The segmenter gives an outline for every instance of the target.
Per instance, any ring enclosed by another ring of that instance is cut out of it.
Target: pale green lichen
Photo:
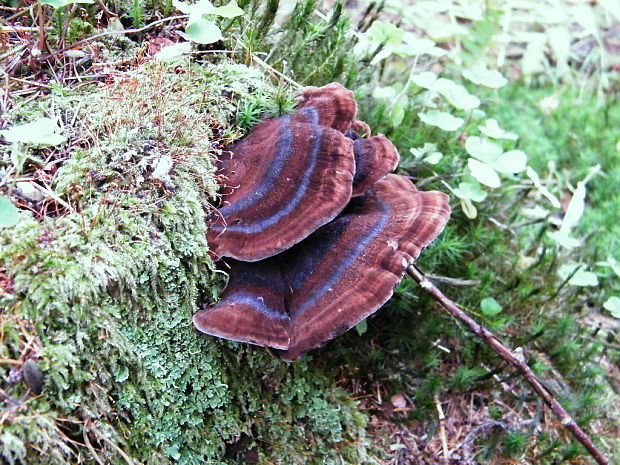
[[[61,216],[37,219],[24,210],[19,224],[11,230],[0,230],[0,265],[13,282],[13,293],[4,294],[0,350],[5,357],[19,359],[28,340],[36,341],[31,349],[45,375],[46,385],[42,396],[34,398],[22,383],[3,383],[3,388],[16,403],[3,424],[1,451],[8,463],[125,463],[124,455],[142,463],[232,463],[243,458],[244,450],[227,451],[227,446],[245,435],[257,439],[244,449],[255,448],[259,458],[276,463],[367,463],[363,418],[345,394],[303,360],[290,365],[274,360],[261,349],[210,338],[194,330],[191,319],[200,302],[213,302],[225,280],[214,270],[205,237],[209,201],[217,192],[211,153],[240,135],[233,122],[238,105],[266,108],[279,105],[269,97],[276,91],[255,71],[240,65],[197,66],[186,63],[175,66],[152,64],[117,78],[110,86],[82,95],[52,96],[37,109],[60,113],[70,139],[68,156],[55,176],[53,190],[69,207]],[[38,111],[26,105],[15,112],[15,120]],[[5,381],[11,367],[1,365]]]

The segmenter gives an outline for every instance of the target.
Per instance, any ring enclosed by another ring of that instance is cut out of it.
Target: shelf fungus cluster
[[[309,88],[302,93],[296,113],[265,121],[255,127],[247,137],[227,148],[218,165],[225,184],[221,190],[222,205],[211,217],[208,238],[212,251],[218,258],[225,257],[230,269],[230,280],[219,304],[195,313],[194,322],[199,330],[213,336],[270,347],[284,360],[292,360],[346,331],[379,309],[390,297],[409,265],[442,230],[450,215],[448,196],[439,192],[421,192],[405,177],[389,173],[395,169],[399,158],[396,148],[384,135],[371,136],[369,127],[356,119],[357,107],[352,92],[335,83],[319,88]]]

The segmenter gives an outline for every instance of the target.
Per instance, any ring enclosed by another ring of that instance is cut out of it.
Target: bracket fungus
[[[319,227],[334,219],[344,208],[352,196],[360,195],[375,182],[395,168],[398,162],[398,151],[384,135],[371,136],[366,124],[356,120],[357,106],[352,93],[337,83],[320,88],[310,88],[303,93],[296,113],[265,121],[254,127],[250,134],[239,142],[227,147],[219,162],[219,175],[225,182],[221,190],[222,206],[211,216],[208,240],[216,257],[230,257],[245,261],[257,261],[280,253],[302,240]],[[361,138],[355,130],[364,130],[368,138]]]
[[[209,243],[217,257],[230,257],[230,280],[219,303],[194,314],[194,324],[201,332],[231,340],[275,348],[280,359],[291,360],[339,335],[373,313],[389,299],[408,266],[441,231],[449,219],[450,211],[447,195],[439,192],[421,192],[405,177],[388,173],[395,169],[399,159],[397,150],[384,135],[371,136],[369,127],[356,119],[357,106],[352,93],[338,83],[319,88],[310,88],[302,93],[297,113],[266,121],[256,126],[246,138],[228,148],[231,157],[220,160],[220,172],[225,180],[222,190],[222,206],[210,218]]]
[[[303,123],[293,123],[289,116],[261,123],[250,135],[231,147],[232,156],[222,161],[219,168],[226,178],[226,184],[222,190],[223,205],[212,216],[208,239],[216,256],[227,256],[246,261],[257,261],[277,254],[289,248],[332,219],[345,207],[351,197],[355,163],[352,141],[336,130],[327,127]]]
[[[279,349],[282,360],[292,360],[349,329],[381,307],[391,296],[395,287],[403,277],[407,266],[417,258],[421,250],[431,242],[445,226],[450,214],[447,195],[439,192],[419,192],[407,178],[396,175],[388,175],[362,196],[352,199],[346,209],[333,221],[319,229],[305,240],[282,254],[256,263],[231,262],[231,279],[220,303],[209,309],[199,311],[194,317],[196,327],[207,334]]]

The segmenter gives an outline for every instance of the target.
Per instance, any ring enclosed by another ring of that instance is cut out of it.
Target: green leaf
[[[227,5],[215,8],[212,13],[213,14],[222,17],[228,18],[232,18],[237,17],[243,15],[243,10],[237,6],[236,1],[232,0]]]
[[[596,274],[581,268],[575,274],[569,281],[569,284],[577,286],[598,286],[598,278]]]
[[[170,457],[175,460],[178,460],[181,456],[178,446],[174,445],[175,446],[170,446],[164,449],[164,452]]]
[[[183,13],[189,15],[188,23],[192,23],[204,18],[201,16],[208,14],[212,14],[215,9],[216,9],[210,1],[206,0],[201,0],[195,3],[191,4],[185,2],[181,0],[173,0],[172,4],[175,8],[179,10]]]
[[[429,39],[421,38],[410,32],[406,32],[403,36],[403,43],[393,47],[393,52],[400,56],[405,56],[428,55],[435,57],[440,57],[446,54],[446,50],[435,46],[435,42]]]
[[[455,117],[449,113],[437,111],[438,110],[431,110],[424,113],[418,113],[418,115],[422,121],[429,125],[436,126],[446,131],[454,131],[458,129],[463,125],[464,121],[462,118]]]
[[[163,62],[168,62],[173,60],[181,56],[190,52],[192,47],[190,42],[181,42],[172,45],[164,46],[155,56],[155,60]]]
[[[620,277],[620,263],[619,263],[611,256],[609,256],[605,262],[597,262],[596,265],[599,266],[610,267],[612,270],[616,275],[616,276]]]
[[[431,71],[427,71],[416,75],[412,76],[411,81],[419,87],[429,89],[433,89],[437,80],[437,74]]]
[[[579,181],[567,208],[561,225],[559,231],[561,233],[569,234],[578,224],[585,210],[586,186],[588,180],[600,170],[600,164],[590,168],[589,173],[583,181]]]
[[[91,4],[95,3],[95,0],[40,0],[40,4],[52,6],[54,8],[61,8],[67,6],[71,4]]]
[[[453,189],[454,194],[458,197],[462,199],[468,199],[476,202],[480,202],[484,200],[487,196],[487,192],[482,189],[478,183],[462,182],[457,188]]]
[[[466,70],[463,72],[463,76],[475,84],[481,85],[495,89],[500,88],[507,84],[507,79],[499,72],[495,70],[488,70],[484,65],[480,64],[470,70]]]
[[[409,98],[405,95],[401,95],[399,99],[392,105],[391,114],[391,123],[393,127],[400,125],[403,120],[409,103]]]
[[[490,164],[496,171],[507,174],[514,173],[518,173],[523,171],[526,169],[527,157],[525,153],[519,150],[512,150],[502,154],[500,157]]]
[[[181,33],[179,34],[187,40],[202,44],[210,44],[218,41],[222,39],[222,35],[220,30],[213,21],[201,19],[189,25],[185,28],[185,33]]]
[[[604,308],[609,311],[614,318],[620,319],[620,297],[615,296],[611,296],[613,297],[608,298],[603,305]]]
[[[360,336],[364,335],[367,331],[368,325],[367,326],[367,321],[365,318],[364,320],[360,321],[355,327],[356,330],[359,336]]]
[[[12,203],[10,199],[5,196],[0,195],[0,227],[9,227],[13,226],[18,222],[19,218],[19,213],[17,207]]]
[[[529,165],[526,169],[526,174],[532,181],[534,185],[540,192],[544,196],[549,200],[554,208],[560,208],[560,203],[558,199],[541,183],[540,178],[536,171],[532,168]]]
[[[437,150],[437,145],[432,143],[425,143],[423,147],[419,148],[411,148],[410,153],[414,156],[416,160],[422,161],[433,165],[439,162],[443,156],[441,152]]]
[[[380,99],[393,100],[398,93],[396,89],[392,86],[387,86],[385,87],[376,87],[373,91],[373,97]]]
[[[11,127],[7,129],[0,131],[0,133],[8,142],[15,143],[20,143],[38,145],[58,145],[66,141],[66,138],[56,133],[59,129],[54,121],[49,118],[40,118],[29,123]]]
[[[438,151],[430,153],[427,157],[425,157],[424,161],[432,165],[436,164],[440,161],[443,156],[444,155],[440,152]]]
[[[495,316],[501,313],[503,308],[494,298],[489,297],[484,299],[480,303],[480,307],[484,315],[491,316]]]
[[[405,31],[391,23],[379,21],[374,21],[369,29],[362,35],[365,39],[378,44],[384,43],[388,44],[401,42],[404,36]]]
[[[518,135],[504,130],[500,128],[496,120],[491,118],[485,121],[485,126],[478,126],[478,129],[485,135],[492,138],[497,139],[503,139],[516,140],[518,139]]]
[[[405,31],[392,24],[379,21],[374,21],[369,29],[364,33],[360,35],[359,40],[353,49],[353,53],[358,56],[364,56],[374,52],[378,47],[383,46],[381,50],[373,59],[371,63],[373,65],[392,54],[393,46],[401,42]]]
[[[462,198],[460,200],[461,207],[463,211],[467,218],[471,219],[475,219],[477,216],[477,210],[470,199],[466,199]]]
[[[450,104],[459,109],[466,111],[470,111],[476,108],[480,105],[480,100],[476,97],[470,94],[462,85],[458,85],[451,81],[446,79],[439,79],[438,82],[440,83],[439,93],[446,98]],[[445,82],[451,83],[445,86]],[[440,84],[444,83],[444,85]]]
[[[502,155],[503,151],[501,145],[492,142],[488,140],[476,136],[472,136],[467,139],[465,144],[465,148],[469,155],[485,163],[491,164],[497,160]]]
[[[572,275],[568,282],[569,285],[580,286],[584,287],[587,286],[598,286],[598,278],[596,274],[587,270],[586,265],[573,263],[562,265],[558,270],[558,274],[562,279],[566,279]]]
[[[581,245],[581,241],[573,237],[569,233],[562,231],[558,230],[558,231],[547,232],[547,236],[553,240],[559,245],[567,249],[573,249]]]
[[[567,233],[576,227],[585,210],[586,185],[582,182],[579,182],[568,205],[560,230]]]
[[[492,167],[473,158],[468,158],[468,166],[470,170],[473,177],[477,179],[481,183],[492,188],[498,188],[501,184],[500,179],[496,171]]]

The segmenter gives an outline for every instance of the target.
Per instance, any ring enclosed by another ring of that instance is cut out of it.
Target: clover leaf
[[[435,82],[434,90],[438,91],[450,104],[459,109],[470,111],[476,108],[480,105],[480,100],[476,97],[472,95],[461,85],[459,85],[448,79],[440,78]]]
[[[415,158],[417,160],[428,163],[433,165],[439,162],[443,156],[441,152],[437,150],[437,145],[432,143],[425,143],[423,147],[417,148],[411,148],[410,152]]]
[[[438,127],[446,131],[454,131],[458,129],[463,125],[464,121],[462,118],[455,117],[449,113],[439,111],[435,110],[431,110],[423,113],[417,113],[421,120],[427,124]]]
[[[483,65],[478,65],[470,70],[466,70],[462,73],[465,78],[476,84],[496,89],[502,87],[508,83],[507,79],[498,71],[494,70],[489,70]]]
[[[7,142],[37,145],[51,146],[58,145],[66,141],[66,138],[57,133],[59,129],[55,121],[49,118],[39,118],[31,122],[21,125],[14,126],[0,131],[0,134],[5,138]]]
[[[222,34],[220,29],[210,17],[217,16],[228,18],[233,18],[243,14],[243,10],[237,6],[236,2],[232,1],[225,6],[215,7],[209,0],[201,0],[193,4],[186,3],[181,0],[173,0],[173,6],[182,12],[189,15],[188,21],[184,33],[180,33],[181,36],[188,40],[202,44],[210,44],[218,41],[222,39]]]
[[[603,305],[604,308],[609,311],[614,318],[620,319],[620,297],[614,296],[612,296],[607,299]]]
[[[426,71],[421,73],[413,75],[411,78],[411,81],[418,86],[424,88],[429,89],[433,89],[435,84],[437,80],[437,74],[430,71]]]
[[[184,33],[178,33],[184,38],[191,41],[202,44],[210,44],[218,41],[223,38],[221,31],[217,25],[212,21],[201,18],[192,23],[187,25]]]
[[[503,308],[493,297],[489,297],[484,299],[480,302],[480,306],[483,314],[487,316],[495,316],[501,313]]]
[[[488,137],[496,139],[503,139],[516,140],[518,139],[518,135],[504,130],[500,128],[496,120],[491,118],[485,121],[485,126],[478,126],[478,128],[482,133]]]
[[[563,279],[569,279],[568,284],[570,285],[586,287],[587,286],[596,286],[599,284],[597,275],[595,273],[588,271],[586,265],[578,263],[564,264],[558,270],[558,275]]]
[[[483,184],[487,186],[492,188],[496,188],[500,186],[501,182],[499,177],[496,171],[489,165],[472,158],[468,158],[468,167],[473,177]]]
[[[18,222],[19,216],[18,210],[14,204],[5,196],[0,195],[0,227],[9,227],[13,226]]]
[[[71,4],[91,4],[95,3],[95,0],[40,0],[41,5],[48,5],[54,8],[60,8],[65,7]]]
[[[484,200],[487,196],[487,192],[482,189],[478,183],[466,182],[461,182],[458,187],[451,191],[458,197],[462,199],[467,199],[471,200],[475,202],[480,202]]]
[[[527,156],[522,151],[514,150],[503,152],[502,145],[474,136],[468,138],[465,144],[465,149],[473,158],[468,159],[468,166],[473,176],[481,183],[489,187],[496,188],[500,186],[500,179],[498,173],[508,174],[517,173],[526,170]]]
[[[392,24],[379,21],[374,21],[369,29],[361,35],[358,42],[354,48],[353,53],[359,56],[363,56],[372,52],[379,47],[383,47],[374,57],[371,63],[372,66],[393,53],[394,46],[402,42],[405,31]]]
[[[435,42],[429,39],[421,38],[410,32],[405,32],[402,38],[404,42],[393,47],[393,53],[400,56],[429,55],[435,57],[440,57],[446,54],[446,50],[435,46]]]

